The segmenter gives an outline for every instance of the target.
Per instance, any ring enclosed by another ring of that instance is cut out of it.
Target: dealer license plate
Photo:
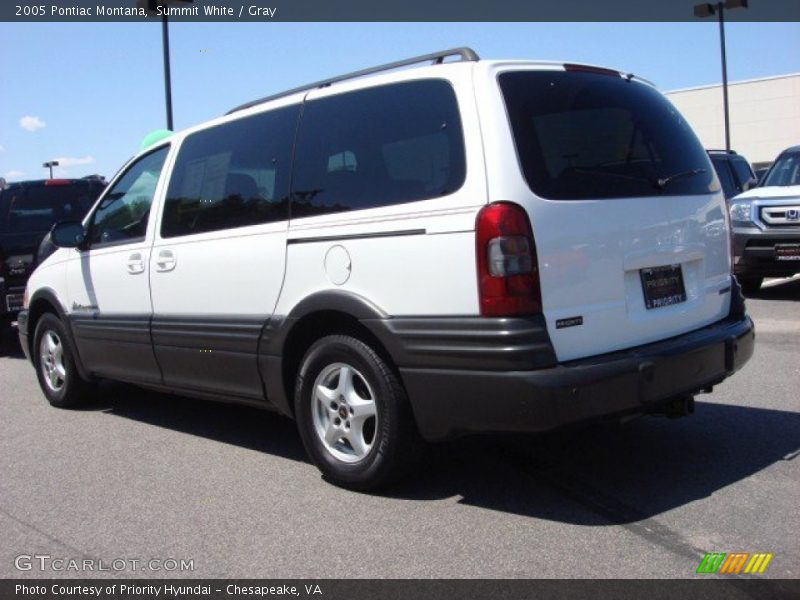
[[[800,244],[777,244],[775,247],[775,255],[777,260],[800,260]]]
[[[640,269],[640,273],[646,309],[653,309],[685,302],[687,298],[682,273],[681,264]]]

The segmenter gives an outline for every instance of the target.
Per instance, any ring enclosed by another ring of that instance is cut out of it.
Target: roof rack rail
[[[468,47],[460,47],[414,57],[361,70],[298,87],[276,94],[245,103],[230,110],[225,114],[229,114],[273,100],[300,92],[329,86],[334,83],[352,79],[384,71],[388,71],[402,67],[430,61],[434,64],[442,64],[445,58],[458,55],[462,61],[478,61],[479,57],[475,51]]]
[[[707,149],[708,154],[709,153],[726,153],[735,155],[738,153],[734,150],[716,149]]]

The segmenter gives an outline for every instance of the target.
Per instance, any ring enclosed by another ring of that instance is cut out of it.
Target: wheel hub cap
[[[334,363],[323,369],[314,381],[312,400],[312,410],[314,430],[326,451],[338,460],[348,463],[354,463],[364,459],[373,447],[377,430],[378,417],[375,396],[366,379],[357,369],[344,363]]]
[[[61,390],[64,386],[66,381],[66,372],[63,354],[63,345],[58,334],[53,331],[46,331],[42,337],[40,343],[40,367],[45,383],[52,391],[57,392]]]

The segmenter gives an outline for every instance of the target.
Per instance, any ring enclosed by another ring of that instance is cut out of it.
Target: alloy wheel
[[[46,385],[54,392],[58,392],[62,390],[66,382],[67,377],[65,364],[64,363],[63,344],[57,333],[51,330],[47,330],[41,338],[39,350],[40,352],[40,366]]]
[[[312,409],[314,429],[327,452],[342,462],[355,463],[364,459],[373,448],[377,431],[378,413],[375,395],[364,376],[352,366],[344,363],[334,363],[324,368],[317,377],[312,388]]]

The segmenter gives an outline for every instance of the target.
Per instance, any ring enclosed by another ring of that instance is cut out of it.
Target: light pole
[[[162,17],[162,42],[164,70],[167,129],[173,132],[172,96],[171,91],[171,77],[170,66],[169,45],[168,18],[165,13]]]
[[[162,8],[161,12],[162,26],[162,42],[165,88],[165,96],[167,129],[173,131],[173,121],[170,60],[169,46],[168,18],[166,9],[170,6],[185,6],[194,2],[192,0],[137,0],[137,6],[145,8],[146,11],[152,15],[159,15],[158,6]]]
[[[59,166],[59,162],[57,160],[54,160],[50,161],[44,162],[42,166],[45,168],[49,168],[49,175],[50,179],[53,179],[53,167],[58,166]]]
[[[748,0],[726,0],[712,4],[708,3],[700,4],[694,6],[694,15],[699,18],[704,18],[716,14],[718,15],[721,50],[722,75],[723,81],[723,97],[724,119],[725,145],[726,151],[730,152],[729,112],[727,78],[726,50],[724,30],[724,9],[748,8]]]

